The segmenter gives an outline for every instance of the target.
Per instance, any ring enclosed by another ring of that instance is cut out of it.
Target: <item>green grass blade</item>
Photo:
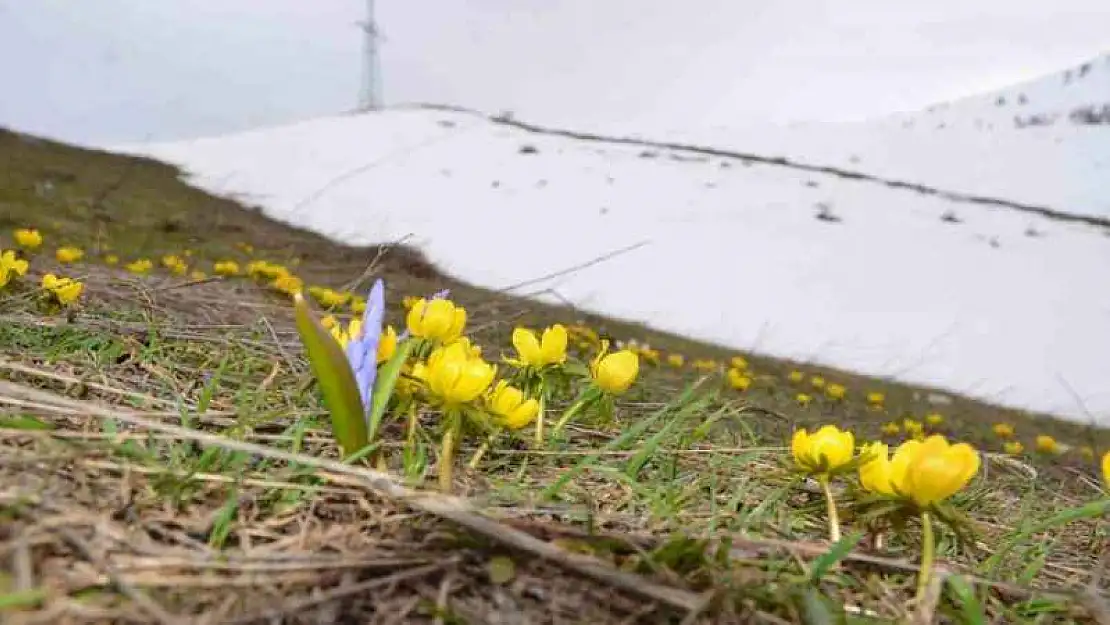
[[[948,589],[960,607],[960,620],[965,625],[986,625],[987,621],[986,613],[973,588],[963,576],[953,575],[946,579]]]
[[[304,298],[297,296],[294,306],[296,325],[316,379],[321,389],[325,403],[331,415],[333,433],[345,457],[365,447],[368,441],[367,423],[356,382],[345,354],[340,346],[315,318]]]
[[[370,412],[368,416],[368,441],[374,441],[394,389],[400,377],[403,366],[416,342],[412,340],[408,340],[398,346],[392,358],[380,368],[372,395]]]
[[[810,580],[814,583],[818,582],[841,560],[850,553],[863,537],[864,532],[857,531],[843,537],[831,546],[829,550],[813,561],[810,573]]]

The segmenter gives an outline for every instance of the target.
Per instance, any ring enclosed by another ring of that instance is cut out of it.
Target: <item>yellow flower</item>
[[[944,418],[942,414],[936,413],[931,413],[925,417],[925,423],[931,426],[938,426],[944,423]]]
[[[804,381],[804,374],[800,371],[794,370],[789,373],[788,378],[792,383],[799,383]]]
[[[859,477],[862,486],[869,491],[887,495],[895,495],[891,482],[891,462],[889,456],[889,447],[885,444],[878,441],[862,447],[860,456],[863,461],[859,468]]]
[[[42,279],[42,287],[53,294],[57,301],[63,305],[67,305],[76,301],[82,293],[84,285],[80,282],[69,278],[58,277],[53,274],[46,274]]]
[[[1060,447],[1058,442],[1052,437],[1048,435],[1038,435],[1035,440],[1035,446],[1038,452],[1052,454],[1056,454],[1060,452]]]
[[[544,330],[541,337],[537,339],[536,332],[523,328],[515,328],[512,337],[512,342],[517,351],[521,361],[526,365],[539,368],[548,365],[565,363],[566,357],[568,335],[564,326],[557,324]]]
[[[880,407],[884,404],[885,400],[885,394],[881,392],[876,391],[872,391],[867,394],[867,402],[873,406]]]
[[[711,359],[698,359],[693,363],[693,367],[697,370],[705,372],[711,372],[717,370],[718,366],[717,362]]]
[[[84,256],[84,252],[79,248],[67,246],[67,247],[58,248],[56,252],[56,258],[59,263],[67,264],[77,262]]]
[[[472,348],[467,341],[460,340],[438,348],[429,356],[426,363],[418,363],[414,368],[413,375],[424,381],[431,393],[444,404],[455,405],[470,402],[482,395],[492,382],[496,372],[496,367],[475,356]]]
[[[248,243],[244,242],[237,243],[237,247],[246,253],[250,254],[254,252],[254,247]]]
[[[213,268],[213,272],[219,276],[230,277],[239,275],[240,271],[240,267],[238,263],[232,260],[225,260],[214,263]]]
[[[118,255],[114,254],[106,254],[104,257],[104,263],[110,266],[114,266],[118,264],[120,259],[119,259]]]
[[[391,359],[396,351],[398,340],[398,336],[395,330],[392,326],[387,326],[380,336],[376,357],[377,363],[382,363]]]
[[[409,310],[406,317],[406,325],[410,332],[416,337],[434,340],[444,343],[450,343],[461,336],[466,324],[467,314],[465,309],[446,299],[434,299],[429,301],[422,298],[416,301]]]
[[[649,363],[657,366],[660,361],[660,351],[648,347],[644,347],[637,350],[640,357]]]
[[[333,315],[326,315],[320,319],[321,326],[328,330],[331,330],[339,324],[338,319]]]
[[[137,275],[146,275],[153,267],[153,263],[147,259],[140,259],[124,265],[128,271]]]
[[[995,423],[992,428],[995,435],[1000,438],[1009,438],[1013,436],[1015,432],[1014,428],[1012,425],[1005,423]]]
[[[367,302],[365,298],[360,296],[352,295],[350,305],[352,312],[358,315],[364,314],[367,306]]]
[[[314,286],[308,289],[311,296],[322,306],[326,308],[334,308],[345,304],[350,300],[351,294],[336,291],[330,288]]]
[[[896,423],[892,422],[888,422],[882,426],[881,430],[884,435],[891,436],[898,435],[901,431],[901,427]]]
[[[537,399],[525,398],[523,391],[509,385],[503,380],[497,383],[488,396],[487,403],[489,410],[497,419],[500,424],[512,430],[517,430],[526,426],[534,420],[538,414],[539,406]]]
[[[162,265],[175,275],[184,275],[187,271],[188,267],[185,261],[181,258],[175,255],[166,255],[161,258]]]
[[[794,397],[798,404],[804,407],[809,405],[812,401],[813,397],[805,393],[799,393]]]
[[[13,276],[25,276],[29,268],[29,263],[25,260],[17,258],[14,251],[9,250],[0,254],[0,287],[5,286]]]
[[[826,395],[831,399],[837,401],[843,400],[846,395],[846,387],[840,384],[831,383],[826,386],[825,391]]]
[[[677,368],[682,368],[685,363],[685,359],[682,354],[672,353],[667,356],[667,364],[672,367]]]
[[[823,377],[819,376],[813,376],[810,381],[811,385],[815,388],[820,389],[825,388],[826,382]]]
[[[907,435],[913,438],[924,438],[924,427],[922,423],[913,419],[907,418],[903,420],[903,427]]]
[[[811,435],[804,429],[796,430],[793,436],[791,447],[795,462],[803,469],[811,473],[820,473],[827,474],[851,462],[854,451],[854,434],[850,431],[843,431],[833,425],[825,425]]]
[[[190,279],[193,281],[201,281],[207,279],[208,276],[204,271],[195,270],[190,273]]]
[[[287,268],[264,260],[256,260],[248,263],[246,270],[247,274],[256,278],[264,278],[272,280],[290,273]]]
[[[1104,455],[1101,462],[1102,468],[1103,478],[1108,490],[1110,490],[1110,451],[1107,451]]]
[[[736,368],[730,368],[727,373],[727,378],[730,386],[735,389],[741,391],[745,391],[752,385],[752,378],[746,375]]]
[[[402,303],[403,307],[407,310],[412,308],[421,298],[413,296],[407,295],[402,298]]]
[[[895,451],[892,458],[887,458],[885,445],[876,444],[869,447],[870,457],[860,468],[860,479],[865,488],[877,493],[900,496],[914,501],[918,506],[925,507],[944,500],[964,488],[979,470],[980,458],[974,448],[964,443],[950,445],[943,436],[933,435],[923,441],[911,440],[900,445]]]
[[[1092,461],[1095,459],[1095,450],[1091,446],[1085,445],[1081,447],[1080,446],[1079,451],[1085,460]]]
[[[601,351],[592,363],[590,368],[590,372],[596,385],[604,391],[614,395],[623,393],[630,387],[637,377],[639,369],[639,357],[633,352],[629,350],[623,350],[608,354],[608,341],[603,341]]]
[[[301,292],[303,287],[303,282],[300,278],[289,273],[283,273],[273,280],[270,285],[273,289],[290,296],[294,295]]]
[[[731,358],[730,363],[733,368],[743,371],[747,369],[749,365],[745,358],[739,356],[735,356]]]
[[[33,251],[39,248],[43,242],[43,238],[39,231],[32,229],[16,229],[13,233],[14,239],[17,245],[21,248],[28,251]]]
[[[1006,441],[1003,446],[1004,452],[1009,455],[1021,455],[1024,451],[1024,445],[1019,441]]]

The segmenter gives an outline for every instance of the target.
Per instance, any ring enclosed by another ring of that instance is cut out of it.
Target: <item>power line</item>
[[[362,111],[378,110],[383,106],[381,90],[381,73],[380,58],[378,52],[378,43],[380,35],[374,15],[375,4],[374,0],[366,0],[366,19],[358,23],[364,35],[362,78],[362,83],[358,109]]]

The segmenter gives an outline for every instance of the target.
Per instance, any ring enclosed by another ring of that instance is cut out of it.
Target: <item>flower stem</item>
[[[539,408],[536,422],[535,437],[534,444],[538,450],[544,446],[544,438],[545,430],[544,430],[546,406],[546,390],[541,382],[538,387],[539,403]]]
[[[927,511],[921,512],[922,534],[922,555],[917,587],[917,600],[921,601],[924,597],[927,590],[932,572],[935,554],[935,542],[932,524],[931,517]]]
[[[558,432],[562,430],[572,418],[580,412],[589,403],[597,397],[595,387],[591,386],[584,390],[575,403],[570,406],[564,413],[552,429],[553,432]]]
[[[841,537],[840,525],[838,512],[830,485],[830,481],[828,476],[822,476],[819,479],[827,504],[827,516],[830,542],[838,542]]]
[[[438,471],[440,488],[442,492],[448,493],[452,490],[453,482],[453,470],[454,454],[461,428],[461,420],[456,411],[452,410],[447,412],[444,432],[442,440]]]
[[[497,430],[484,440],[480,446],[472,456],[467,465],[469,469],[477,469],[478,465],[485,454],[490,448],[494,439],[500,434],[500,430]]]

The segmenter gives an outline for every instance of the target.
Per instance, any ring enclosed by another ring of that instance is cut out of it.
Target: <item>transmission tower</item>
[[[361,93],[359,100],[359,111],[366,111],[380,109],[383,105],[381,93],[381,77],[380,60],[378,52],[378,43],[380,34],[374,16],[375,0],[366,0],[366,19],[358,23],[364,34],[364,46]]]

